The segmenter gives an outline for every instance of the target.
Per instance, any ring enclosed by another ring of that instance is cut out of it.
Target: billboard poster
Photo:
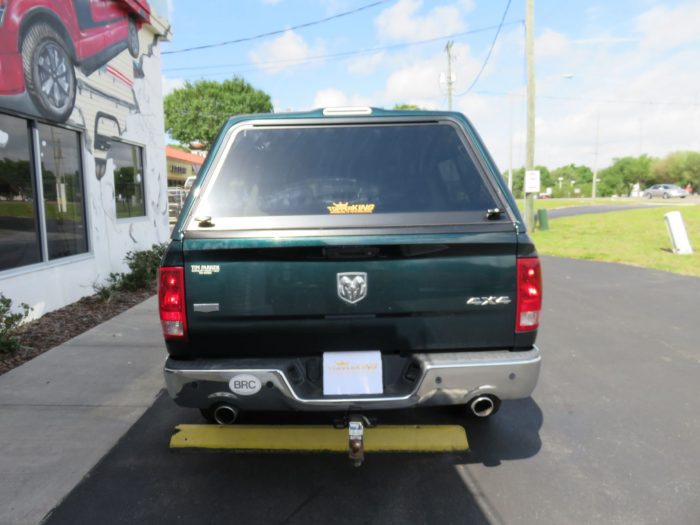
[[[104,136],[119,136],[125,131],[127,116],[140,112],[135,83],[143,76],[143,58],[151,53],[154,43],[142,35],[141,28],[150,22],[151,9],[147,0],[0,0],[0,108],[55,123],[66,123],[84,127],[97,153],[104,145]]]

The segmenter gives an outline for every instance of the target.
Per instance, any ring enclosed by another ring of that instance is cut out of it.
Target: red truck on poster
[[[139,53],[139,28],[150,21],[150,8],[146,0],[0,0],[0,96],[19,95],[26,91],[39,114],[52,121],[65,122],[73,111],[76,92],[76,67],[88,76],[126,49],[136,58]]]

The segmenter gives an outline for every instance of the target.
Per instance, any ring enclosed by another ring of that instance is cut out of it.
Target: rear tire
[[[668,193],[664,193],[663,196],[664,199],[668,199],[669,198],[669,194]]]
[[[24,78],[27,92],[41,115],[53,121],[60,122],[65,122],[73,111],[76,93],[76,81],[73,60],[62,38],[52,27],[44,23],[37,23],[30,28],[22,42],[21,49]]]

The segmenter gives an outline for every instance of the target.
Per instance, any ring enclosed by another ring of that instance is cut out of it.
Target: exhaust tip
[[[218,425],[229,425],[233,424],[236,420],[238,416],[238,410],[234,407],[226,404],[222,404],[215,408],[214,413],[214,419]]]
[[[496,410],[496,406],[493,398],[489,396],[480,396],[472,400],[469,404],[469,408],[472,414],[477,417],[484,418],[489,416],[493,414]]]

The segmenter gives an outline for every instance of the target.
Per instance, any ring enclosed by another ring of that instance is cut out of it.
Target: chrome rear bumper
[[[341,410],[406,408],[417,406],[465,404],[476,396],[490,394],[500,399],[515,399],[528,397],[535,388],[539,375],[541,356],[537,346],[522,352],[498,351],[415,354],[408,358],[397,358],[395,380],[390,384],[385,384],[385,393],[381,395],[357,396],[323,396],[320,389],[299,371],[301,360],[251,359],[203,359],[188,361],[167,359],[164,370],[169,395],[181,406],[206,409],[216,403],[227,402],[245,410]],[[250,374],[262,383],[260,391],[252,395],[236,395],[228,386],[231,378],[241,374]],[[416,373],[409,378],[406,370],[411,363]]]

